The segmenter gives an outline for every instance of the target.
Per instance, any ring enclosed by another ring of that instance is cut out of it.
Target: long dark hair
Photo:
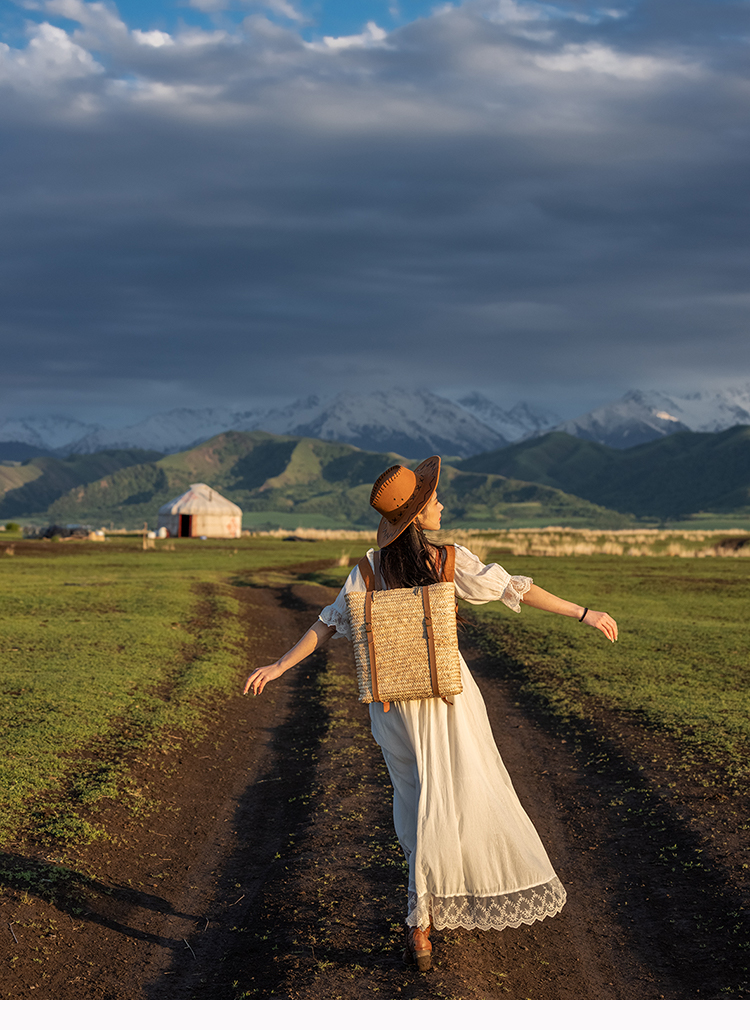
[[[441,581],[435,565],[435,549],[431,547],[418,523],[414,521],[393,542],[380,550],[380,568],[385,587],[396,588],[423,586]]]

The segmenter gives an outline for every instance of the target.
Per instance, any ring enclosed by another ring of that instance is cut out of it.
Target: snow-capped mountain
[[[737,424],[750,424],[750,383],[738,387],[680,395],[656,391],[630,391],[620,400],[573,419],[561,422],[549,411],[521,402],[506,412],[478,392],[469,394],[456,403],[427,391],[394,390],[368,394],[340,394],[332,399],[309,396],[279,409],[239,411],[221,408],[179,409],[151,416],[134,425],[116,429],[95,426],[62,416],[6,419],[0,422],[0,441],[10,441],[61,454],[90,453],[105,449],[140,448],[170,453],[187,449],[221,432],[257,430],[346,442],[367,450],[390,451],[415,459],[434,453],[466,457],[555,430],[623,449],[678,431],[718,432]]]
[[[52,416],[34,416],[23,418],[7,418],[0,421],[0,441],[9,441],[26,444],[36,449],[53,451],[66,448],[86,434],[98,431],[101,427],[94,424],[89,424],[64,416],[50,415]]]
[[[453,402],[427,391],[412,391],[395,389],[369,394],[341,394],[312,414],[308,409],[306,419],[285,431],[295,434],[345,442],[367,450],[392,451],[409,458],[424,457],[431,453],[465,456],[504,446],[507,442],[499,433]]]
[[[560,421],[560,416],[551,411],[522,402],[517,403],[509,410],[504,410],[480,393],[472,392],[459,399],[456,403],[511,443],[547,432]]]
[[[682,396],[670,396],[655,393],[653,397],[664,398],[666,411],[679,419],[692,430],[698,432],[719,432],[739,424],[750,424],[750,381],[745,384],[715,392],[702,391]]]
[[[505,445],[507,440],[467,411],[450,401],[426,391],[395,390],[364,395],[344,394],[325,400],[313,395],[276,410],[239,412],[222,409],[177,409],[168,413],[152,416],[132,426],[116,429],[100,429],[81,438],[68,449],[75,453],[91,453],[102,449],[133,448],[155,449],[168,453],[186,449],[226,430],[246,431],[259,429],[274,433],[313,437],[352,444],[367,450],[393,451],[409,458],[435,453],[466,456]]]
[[[236,428],[237,414],[225,409],[189,409],[181,408],[162,414],[153,415],[133,425],[116,429],[105,429],[100,427],[77,440],[68,448],[71,453],[87,454],[107,449],[140,448],[172,453],[182,450],[227,430]]]
[[[657,391],[628,391],[621,400],[598,408],[578,418],[561,422],[552,428],[557,431],[598,442],[614,448],[624,449],[680,431],[719,432],[738,424],[750,424],[750,383],[713,392],[703,391],[685,395],[675,395]]]
[[[307,435],[302,429],[323,415],[336,401],[324,400],[316,395],[310,395],[305,398],[301,398],[282,408],[270,409],[258,412],[246,412],[238,416],[236,429],[247,430],[259,429],[276,434]]]

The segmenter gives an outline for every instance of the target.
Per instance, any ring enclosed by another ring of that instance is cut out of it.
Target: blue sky
[[[313,2],[294,3],[294,8],[306,17],[307,22],[296,22],[302,26],[305,37],[311,39],[325,35],[342,36],[358,33],[368,21],[372,20],[382,27],[390,30],[422,16],[427,16],[440,4],[421,0],[341,0],[336,2],[317,1]],[[212,23],[211,12],[222,6],[221,16],[238,23],[246,16],[250,5],[240,2],[225,5],[203,4],[203,11],[191,6],[186,2],[151,2],[147,0],[126,0],[117,6],[129,23],[144,28],[159,27],[174,28],[180,19],[207,27]],[[283,7],[279,12],[279,20],[283,20]],[[273,5],[264,8],[273,14]],[[294,19],[286,18],[287,22],[296,23]],[[263,4],[256,7],[262,10]]]
[[[311,41],[327,36],[345,36],[358,34],[370,20],[389,31],[422,17],[427,17],[442,4],[420,0],[318,0],[277,5],[248,2],[244,0],[160,0],[121,0],[114,5],[122,18],[132,28],[175,32],[183,25],[193,25],[207,30],[219,26],[239,26],[250,11],[263,12],[283,24],[296,26],[302,36]],[[5,41],[19,43],[24,36],[24,23],[30,20],[42,22],[50,13],[27,5],[0,0],[0,6],[4,8],[2,22],[6,29]],[[58,16],[57,23],[72,26],[75,22]]]
[[[526,399],[573,417],[634,387],[685,391],[749,381],[750,133],[748,122],[750,3],[738,0],[626,0],[616,3],[466,0],[452,4],[228,0],[92,3],[81,0],[5,0],[0,6],[0,416],[55,412],[120,422],[177,406],[250,406],[274,398],[401,385],[452,394],[478,389],[504,405]]]

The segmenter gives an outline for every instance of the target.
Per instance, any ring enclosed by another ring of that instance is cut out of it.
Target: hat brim
[[[439,480],[441,460],[439,456],[431,456],[417,466],[414,470],[418,483],[414,492],[408,503],[395,522],[382,517],[377,534],[377,543],[380,548],[387,546],[400,536],[417,517],[427,504],[436,488]]]

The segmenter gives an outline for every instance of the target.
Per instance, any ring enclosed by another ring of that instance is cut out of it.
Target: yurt
[[[235,504],[222,496],[206,484],[192,484],[188,491],[160,508],[158,514],[158,530],[164,528],[170,537],[240,538],[241,533],[242,510]]]

